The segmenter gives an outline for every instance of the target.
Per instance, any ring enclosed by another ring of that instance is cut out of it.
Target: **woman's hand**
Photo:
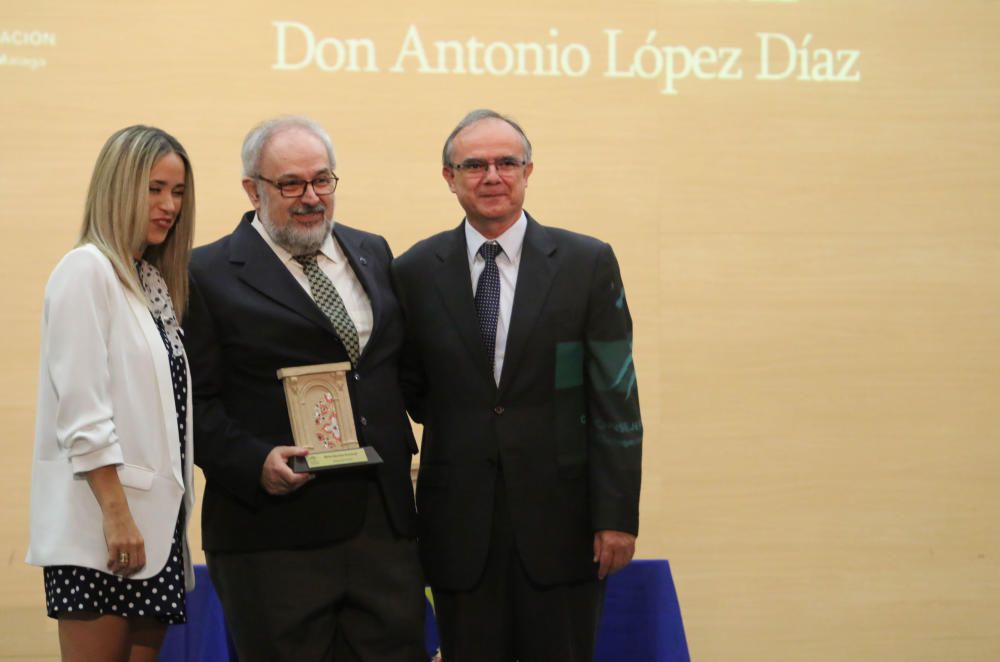
[[[103,528],[108,550],[108,556],[107,567],[110,572],[128,577],[134,574],[143,568],[146,562],[144,540],[134,521],[126,503],[121,508],[103,509]]]
[[[144,538],[135,523],[130,511],[127,499],[115,466],[110,465],[91,470],[84,475],[101,508],[103,516],[103,530],[108,550],[107,568],[110,572],[123,576],[130,576],[141,570],[146,564]]]

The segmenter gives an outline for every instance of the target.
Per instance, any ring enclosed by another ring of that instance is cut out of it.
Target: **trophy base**
[[[374,448],[366,446],[357,448],[330,451],[314,452],[306,456],[295,456],[291,458],[290,466],[295,473],[304,473],[371,465],[381,464],[383,460]]]

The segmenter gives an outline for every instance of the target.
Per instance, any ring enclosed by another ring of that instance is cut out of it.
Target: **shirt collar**
[[[517,221],[502,234],[494,240],[501,246],[503,253],[511,263],[517,264],[520,256],[527,227],[526,214],[522,211]],[[478,232],[466,219],[465,224],[465,236],[470,264],[475,258],[482,244],[490,241]]]
[[[251,224],[284,264],[287,264],[294,260],[294,256],[286,249],[275,242],[263,225],[257,213],[255,213],[254,218]],[[318,252],[326,257],[334,263],[344,261],[345,257],[341,248],[337,242],[333,240],[331,227],[331,232],[327,234]]]

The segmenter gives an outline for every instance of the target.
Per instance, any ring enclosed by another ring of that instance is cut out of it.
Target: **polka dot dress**
[[[150,617],[168,624],[186,623],[183,548],[183,532],[184,508],[182,503],[175,527],[170,551],[166,565],[158,574],[148,579],[134,580],[89,568],[74,566],[50,566],[43,569],[47,612],[50,617],[58,618],[60,614],[72,612],[86,612],[133,617]],[[179,436],[181,440],[182,467],[185,461],[184,443],[187,399],[186,367],[183,355],[175,357],[170,354],[170,345],[162,323],[158,318],[154,318],[170,358],[170,370],[172,379]]]

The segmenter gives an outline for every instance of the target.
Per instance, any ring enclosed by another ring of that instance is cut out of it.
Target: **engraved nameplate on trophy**
[[[351,367],[349,362],[283,368],[277,371],[278,378],[282,379],[295,446],[309,448],[310,454],[291,458],[291,468],[297,473],[379,464],[383,461],[374,448],[360,446],[357,436],[346,376]]]

